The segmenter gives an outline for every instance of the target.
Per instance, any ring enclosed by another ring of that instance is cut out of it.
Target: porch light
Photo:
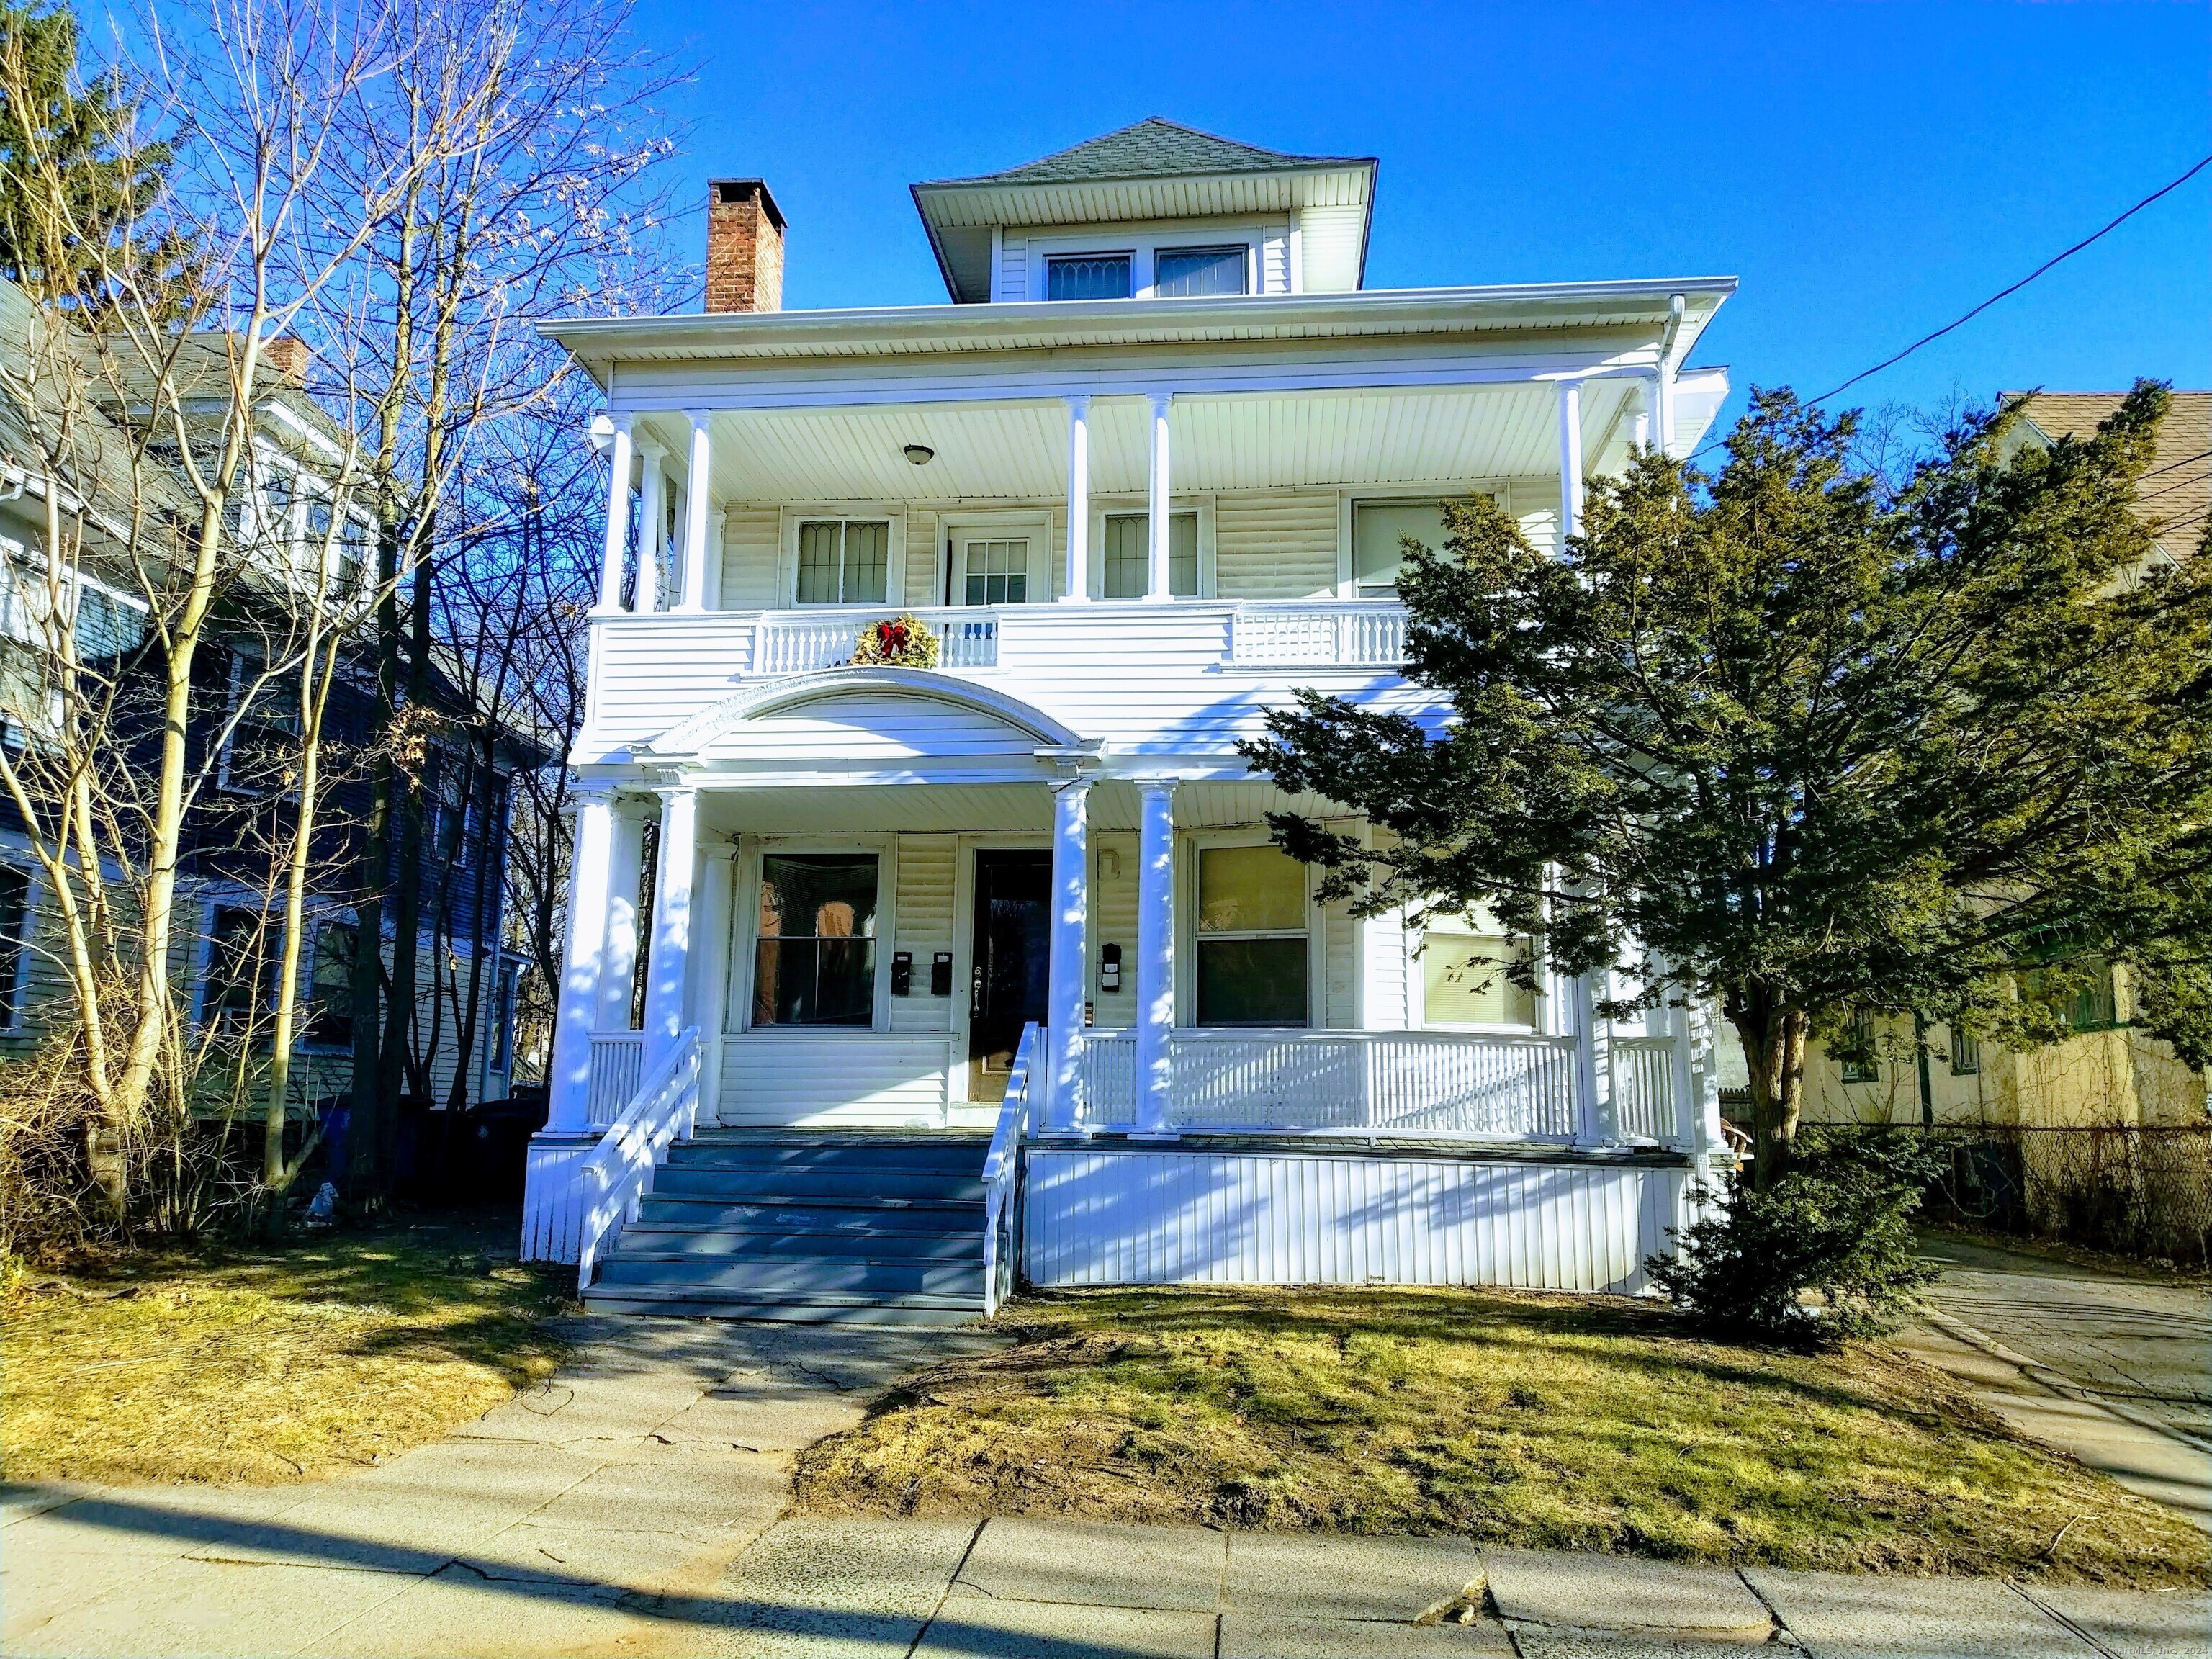
[[[926,465],[933,459],[935,452],[928,446],[919,443],[910,443],[903,447],[902,454],[913,465],[918,467]]]

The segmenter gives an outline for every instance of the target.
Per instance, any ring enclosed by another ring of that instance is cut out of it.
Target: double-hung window
[[[890,526],[889,521],[839,520],[802,520],[799,527],[795,601],[798,605],[883,604],[886,598]]]
[[[491,1011],[491,1026],[488,1066],[492,1073],[504,1076],[513,1070],[514,1030],[518,971],[512,963],[502,964],[497,975]]]
[[[1403,538],[1408,536],[1433,551],[1441,550],[1446,538],[1440,500],[1386,500],[1354,502],[1352,512],[1353,576],[1358,598],[1395,598],[1398,576],[1405,558]]]
[[[1309,933],[1305,866],[1273,846],[1201,848],[1198,856],[1195,957],[1196,1014],[1200,1026],[1304,1027],[1309,1023]]]
[[[1149,518],[1144,514],[1115,514],[1105,516],[1102,565],[1102,596],[1108,599],[1139,599],[1146,595],[1149,580]],[[1196,597],[1199,591],[1199,524],[1196,512],[1183,512],[1170,514],[1170,593],[1176,598]]]
[[[0,865],[0,1030],[14,1031],[21,1029],[22,1016],[22,986],[32,915],[29,902],[30,884],[28,877],[21,871]]]
[[[263,917],[256,911],[241,907],[220,907],[215,911],[209,944],[208,969],[203,988],[202,1023],[230,1036],[242,1037],[258,1023],[269,1003],[274,963],[264,947]]]
[[[1509,969],[1530,962],[1530,941],[1504,933],[1475,917],[1431,917],[1424,932],[1422,957],[1424,1023],[1430,1026],[1533,1026],[1536,1024],[1534,992],[1515,982]]]
[[[874,1018],[878,858],[869,854],[764,855],[762,863],[753,988],[752,1025],[870,1026]]]
[[[1954,1076],[1977,1075],[1980,1071],[1978,1039],[1954,1022],[1948,1027],[1950,1071]]]
[[[1875,1051],[1876,1037],[1872,1013],[1858,1010],[1847,1016],[1839,1060],[1841,1080],[1846,1084],[1879,1081],[1881,1066]]]
[[[336,1048],[349,1046],[353,1036],[352,981],[358,930],[353,924],[329,920],[318,926],[313,936],[307,1016],[304,1031],[305,1041],[311,1045]]]
[[[1128,252],[1054,257],[1047,259],[1047,298],[1051,301],[1126,299],[1132,296],[1133,258]]]
[[[289,671],[270,672],[264,659],[246,651],[232,653],[227,724],[229,731],[222,750],[219,784],[228,792],[243,794],[271,794],[290,789],[297,768],[301,719],[297,682]]]
[[[1232,246],[1158,250],[1155,257],[1154,294],[1158,298],[1242,295],[1249,292],[1248,276],[1249,250],[1244,243]]]

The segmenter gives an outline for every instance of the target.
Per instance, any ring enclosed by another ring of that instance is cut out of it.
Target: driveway
[[[2212,1528],[2212,1288],[2103,1271],[2039,1255],[1948,1237],[1924,1238],[1923,1254],[1943,1271],[1925,1295],[1931,1310],[1927,1327],[1903,1339],[1911,1351],[1963,1378],[1982,1402],[2023,1431],[2055,1445]]]

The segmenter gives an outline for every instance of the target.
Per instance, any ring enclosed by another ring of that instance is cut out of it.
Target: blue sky
[[[795,307],[937,301],[945,296],[905,188],[913,180],[1000,169],[1153,113],[1274,149],[1381,157],[1370,287],[1734,273],[1743,284],[1697,355],[1732,365],[1738,392],[1750,381],[1820,392],[1983,300],[2212,151],[2212,10],[2203,4],[1389,5],[731,6],[663,0],[637,15],[652,43],[695,52],[702,71],[671,111],[692,125],[687,153],[672,162],[696,201],[709,175],[764,175],[792,222],[786,304]],[[2001,307],[1851,395],[1925,404],[2030,384],[2073,390],[2124,386],[2138,374],[2212,386],[2212,169]]]

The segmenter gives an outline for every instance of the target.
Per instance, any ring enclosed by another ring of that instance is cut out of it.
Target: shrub
[[[1788,1175],[1764,1192],[1732,1181],[1717,1209],[1685,1231],[1670,1230],[1681,1244],[1680,1257],[1652,1256],[1645,1268],[1660,1289],[1710,1333],[1801,1347],[1819,1347],[1887,1334],[1912,1316],[1917,1290],[1936,1274],[1917,1259],[1912,1224],[1932,1172],[1925,1152],[1906,1139],[1885,1138],[1819,1146],[1802,1154]]]

